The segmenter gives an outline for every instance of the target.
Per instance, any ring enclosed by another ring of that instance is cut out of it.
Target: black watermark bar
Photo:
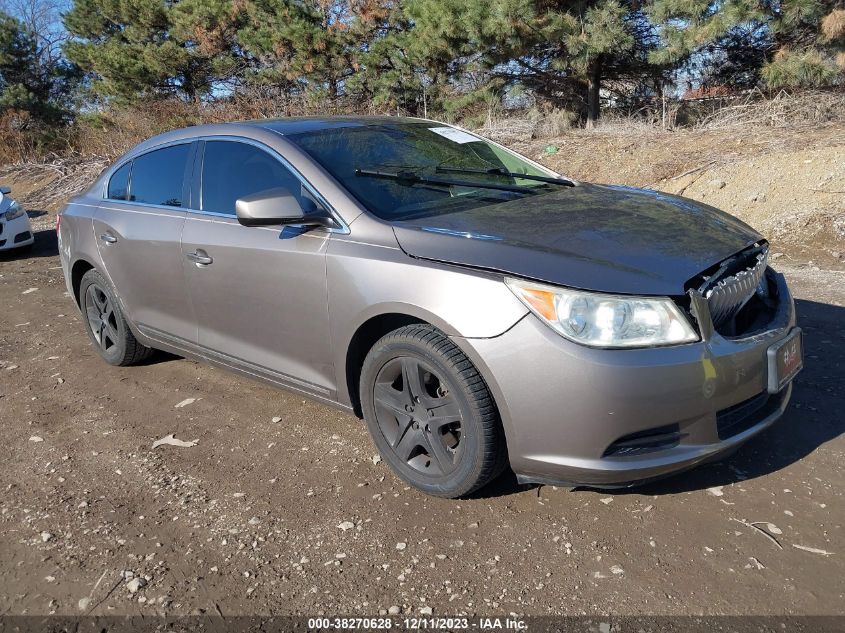
[[[174,633],[304,633],[330,631],[502,631],[541,633],[845,633],[845,616],[525,616],[427,616],[398,615],[365,617],[357,616],[322,616],[316,617],[278,616],[22,616],[0,615],[0,633],[144,633],[151,632]]]

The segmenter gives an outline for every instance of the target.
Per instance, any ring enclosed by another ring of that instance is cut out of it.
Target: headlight
[[[690,342],[698,340],[698,336],[676,304],[669,298],[638,297],[585,292],[509,278],[505,278],[506,284],[529,309],[555,330],[568,339],[587,346],[608,348],[664,346]]]
[[[8,222],[22,216],[25,212],[18,202],[14,201],[7,210],[4,215],[5,218]]]

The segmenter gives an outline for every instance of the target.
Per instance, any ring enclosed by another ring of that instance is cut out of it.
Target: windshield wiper
[[[364,169],[355,169],[356,176],[363,176],[393,180],[403,185],[410,186],[417,184],[422,184],[490,189],[523,193],[537,193],[532,188],[518,185],[512,185],[481,182],[423,176],[411,171],[392,172]]]
[[[523,179],[574,187],[575,183],[573,181],[563,178],[519,173],[507,171],[503,168],[493,167],[489,169],[484,169],[464,168],[444,166],[438,166],[436,171],[440,172],[453,173],[481,174]]]

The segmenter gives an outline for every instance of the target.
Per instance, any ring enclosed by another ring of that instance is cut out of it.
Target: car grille
[[[754,295],[763,280],[768,263],[768,249],[766,245],[743,253],[724,262],[713,276],[709,277],[699,289],[707,301],[713,323],[717,329],[731,321],[743,307]]]

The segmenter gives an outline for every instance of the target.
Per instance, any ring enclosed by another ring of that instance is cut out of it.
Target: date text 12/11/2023
[[[441,630],[445,631],[470,630],[490,631],[495,630],[524,631],[529,627],[526,622],[518,618],[512,617],[479,617],[475,618],[461,617],[429,617],[421,616],[396,619],[389,617],[367,618],[335,618],[321,617],[308,619],[307,625],[308,631],[335,630],[388,630],[395,629],[415,631],[424,630]]]

